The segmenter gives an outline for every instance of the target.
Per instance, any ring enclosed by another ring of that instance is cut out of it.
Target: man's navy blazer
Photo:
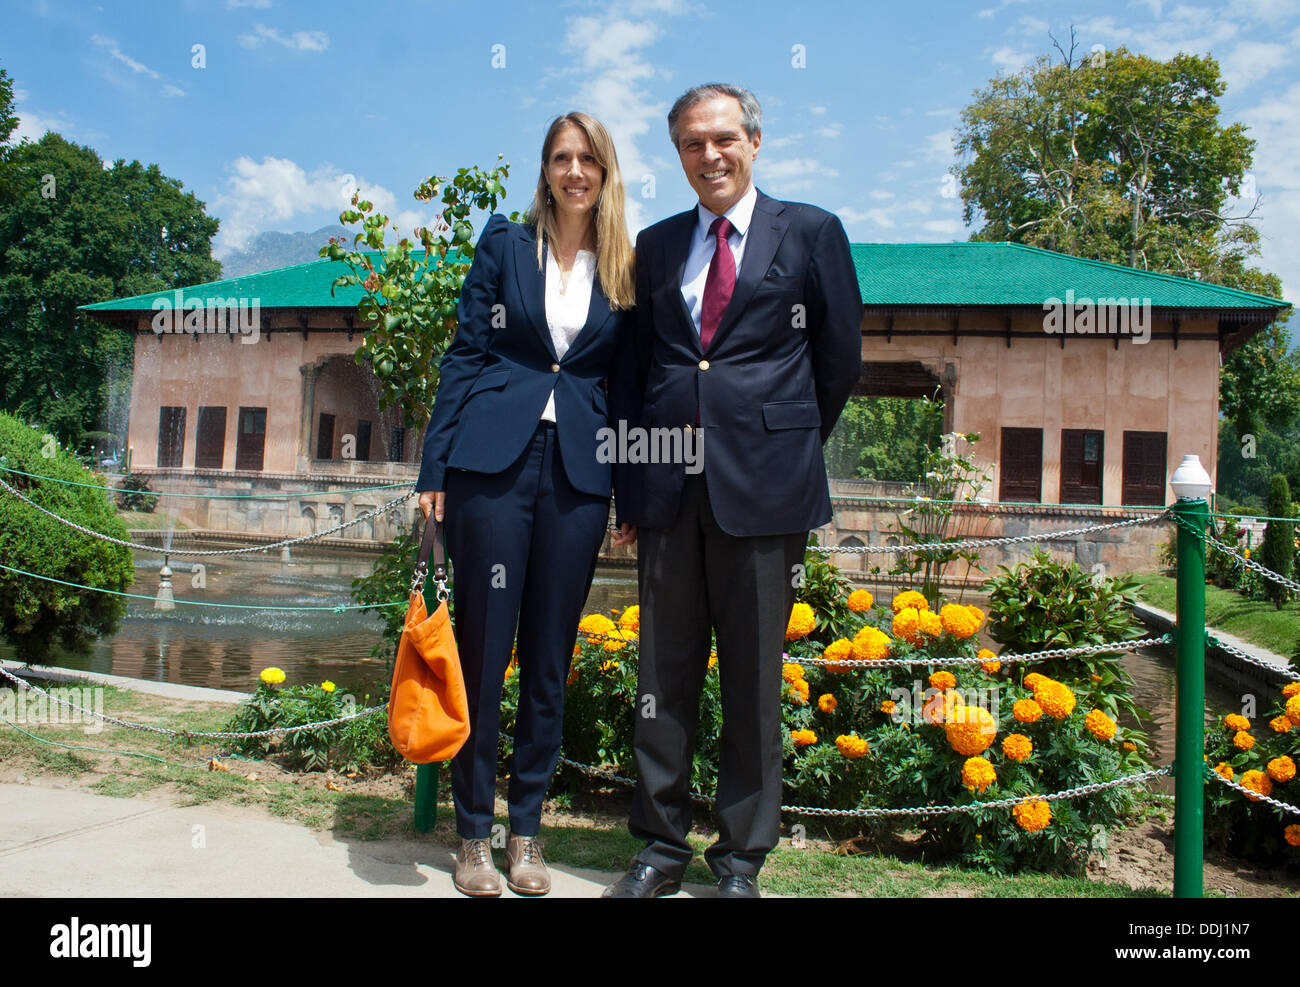
[[[712,511],[723,530],[735,536],[785,534],[809,530],[828,522],[832,516],[822,448],[860,375],[862,302],[847,237],[837,216],[812,205],[775,200],[759,190],[733,294],[706,352],[681,294],[682,275],[699,217],[696,207],[642,230],[636,241],[636,300],[634,332],[624,345],[610,384],[614,419],[625,417],[646,429],[695,427],[697,409],[703,432],[700,449]],[[686,467],[681,461],[617,466],[615,497],[619,521],[655,529],[667,528],[677,516]]]
[[[593,283],[587,321],[562,358],[557,356],[546,321],[544,272],[538,269],[534,229],[494,213],[484,227],[458,303],[458,328],[440,364],[440,380],[425,437],[417,490],[445,490],[446,469],[455,468],[491,474],[507,469],[522,454],[554,389],[557,439],[566,474],[573,487],[590,495],[611,495],[611,465],[597,460],[598,432],[608,425],[606,381],[620,337],[631,332],[632,312],[612,310],[596,276]]]

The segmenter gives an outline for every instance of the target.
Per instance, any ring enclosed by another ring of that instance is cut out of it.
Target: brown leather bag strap
[[[418,551],[414,577],[411,589],[412,593],[422,592],[425,579],[429,569],[431,554],[433,566],[433,578],[437,588],[437,596],[440,600],[448,598],[446,557],[444,524],[437,521],[431,516],[426,522]]]

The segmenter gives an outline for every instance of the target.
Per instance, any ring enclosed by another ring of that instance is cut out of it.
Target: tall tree
[[[50,132],[36,142],[26,141],[8,151],[5,160],[14,194],[0,205],[0,406],[76,445],[83,432],[98,429],[109,398],[110,369],[121,380],[130,379],[131,338],[77,312],[78,305],[214,280],[221,271],[209,248],[219,223],[204,214],[203,203],[182,190],[182,182],[163,175],[157,166],[119,160],[108,167],[93,150]]]

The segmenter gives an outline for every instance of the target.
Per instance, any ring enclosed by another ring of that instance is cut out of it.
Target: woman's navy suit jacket
[[[460,294],[457,331],[440,364],[440,380],[425,437],[417,490],[445,490],[446,469],[457,468],[491,474],[507,469],[524,452],[554,388],[557,438],[566,474],[573,487],[588,494],[610,496],[611,464],[597,460],[598,431],[608,426],[606,381],[618,347],[631,330],[633,311],[614,311],[595,277],[586,323],[561,359],[557,356],[546,321],[544,271],[537,269],[535,230],[494,213],[485,226]]]

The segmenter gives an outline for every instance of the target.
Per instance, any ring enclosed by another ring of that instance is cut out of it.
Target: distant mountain
[[[222,259],[223,279],[319,260],[319,249],[326,244],[330,236],[343,236],[350,239],[355,230],[350,231],[340,225],[330,225],[311,232],[284,233],[280,232],[262,232],[253,237],[246,250],[233,252]]]

